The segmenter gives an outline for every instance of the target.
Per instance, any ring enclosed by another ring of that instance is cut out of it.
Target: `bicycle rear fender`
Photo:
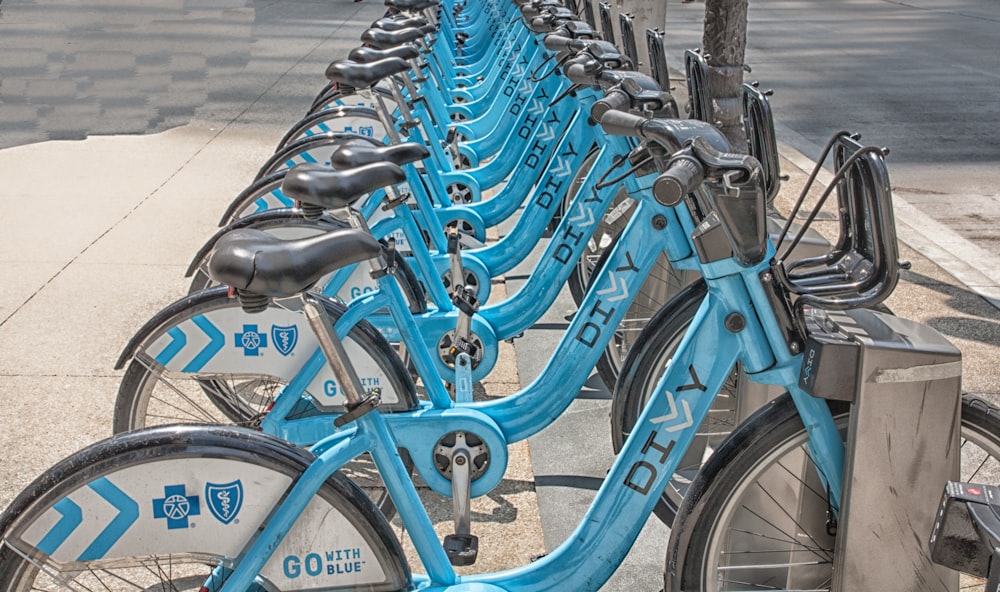
[[[334,379],[328,364],[309,364],[318,349],[316,339],[297,305],[298,299],[284,300],[280,304],[272,303],[263,313],[245,314],[236,298],[229,295],[228,287],[220,286],[188,296],[169,305],[143,326],[131,340],[115,365],[120,370],[128,360],[142,354],[145,362],[165,372],[198,375],[265,375],[289,382],[296,377],[300,381],[307,378],[305,390],[323,408],[340,408],[343,403],[342,390]],[[384,369],[350,337],[344,339],[344,346],[356,367],[363,388],[380,388],[384,411],[408,410],[418,406],[414,388],[401,364],[395,369]],[[385,342],[383,338],[370,323],[363,321],[355,326],[372,340]],[[335,322],[346,309],[342,304],[324,300],[327,312]],[[311,377],[297,377],[304,366],[314,367]],[[396,388],[394,379],[404,378],[405,385]]]
[[[128,433],[90,446],[54,466],[27,488],[0,518],[4,540],[37,564],[56,565],[62,570],[97,568],[173,553],[189,556],[236,558],[253,538],[274,508],[314,458],[305,450],[257,432],[238,428],[173,426]],[[261,571],[261,576],[278,590],[313,588],[398,590],[409,589],[410,576],[397,540],[383,516],[355,485],[337,473],[326,481],[331,495],[315,496]]]

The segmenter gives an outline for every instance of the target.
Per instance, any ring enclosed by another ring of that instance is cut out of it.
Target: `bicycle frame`
[[[419,446],[420,440],[434,442],[451,430],[466,430],[469,423],[480,425],[475,432],[492,441],[507,412],[516,410],[523,416],[536,416],[566,405],[549,403],[536,387],[534,397],[520,397],[515,405],[507,401],[395,414],[369,413],[357,419],[354,426],[321,441],[312,448],[318,456],[254,542],[221,590],[246,590],[269,557],[269,548],[291,528],[298,514],[328,475],[364,451],[371,453],[428,574],[417,586],[427,590],[592,590],[608,579],[623,559],[695,435],[734,363],[740,361],[755,380],[786,387],[793,397],[809,433],[811,453],[830,492],[832,506],[839,509],[844,449],[826,404],[797,388],[802,355],[789,352],[759,276],[768,271],[773,247],[762,263],[745,269],[731,259],[700,265],[688,243],[670,239],[661,241],[674,266],[703,269],[709,292],[644,410],[587,513],[571,537],[552,553],[529,565],[496,573],[460,577],[454,572],[402,464],[396,447]],[[600,289],[590,292],[573,324],[590,328],[617,322],[614,308],[606,310],[634,274],[655,259],[660,249],[646,249],[653,254],[632,251],[637,245],[625,240],[615,247],[608,266],[622,275],[600,278]],[[649,228],[658,216],[667,217],[667,224],[694,230],[694,224],[683,204],[670,210],[651,203],[637,212],[630,224]],[[567,366],[579,367],[597,355],[577,333],[574,351],[587,357]],[[507,443],[526,436],[520,425],[504,425]],[[746,321],[741,331],[728,331],[726,320],[736,313]],[[414,455],[418,470],[425,474],[419,454]],[[450,423],[432,421],[446,416]],[[415,414],[421,421],[406,423]]]
[[[609,145],[602,147],[595,167],[583,184],[575,202],[542,257],[528,287],[498,306],[484,308],[472,321],[473,331],[483,340],[485,351],[480,370],[473,373],[474,379],[494,364],[499,340],[523,330],[542,314],[557,294],[585,244],[589,230],[619,187],[615,183],[590,196],[603,163],[610,161],[615,144],[621,144],[621,139],[610,138]],[[404,296],[390,277],[377,280],[379,290],[356,298],[337,324],[338,333],[345,336],[355,324],[364,319],[375,322],[390,339],[404,342],[435,406],[450,406],[450,398],[437,377],[453,375],[454,371],[446,366],[431,352],[436,351],[438,337],[455,328],[458,311],[443,312],[434,311],[416,316],[409,313]],[[523,428],[529,436],[551,422],[571,400],[576,377],[566,372],[582,354],[577,343],[589,342],[598,356],[614,333],[608,329],[582,341],[572,336],[593,332],[583,321],[574,319],[543,376],[552,378],[513,397],[527,394],[549,401],[552,389],[570,393],[563,407],[542,414],[540,420]],[[263,424],[265,431],[297,443],[315,442],[329,432],[328,421],[321,418],[288,420],[283,419],[324,367],[324,357],[318,350],[287,385]],[[615,311],[617,319],[606,327],[615,328],[625,313],[631,294],[636,294],[656,260],[642,246],[656,240],[655,229],[636,226],[624,233],[620,241],[635,252],[646,251],[648,261],[626,280],[619,278],[612,266],[601,271],[609,285],[604,293],[614,292],[620,295],[615,301],[626,301]],[[505,426],[526,419],[515,407],[508,411],[497,411],[508,417],[499,423]],[[392,323],[378,322],[386,317],[375,313],[383,308],[390,311]],[[632,190],[638,194],[639,188],[633,185]],[[602,292],[599,286],[591,291]],[[339,273],[351,273],[347,268]],[[575,388],[582,386],[583,378]]]

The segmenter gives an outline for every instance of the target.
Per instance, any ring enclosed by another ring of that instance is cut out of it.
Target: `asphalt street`
[[[774,91],[770,98],[779,139],[811,159],[817,159],[828,137],[840,128],[861,133],[865,141],[891,148],[889,160],[901,234],[945,264],[949,271],[986,298],[1000,298],[1000,151],[995,131],[1000,128],[1000,4],[992,0],[836,0],[822,3],[794,0],[762,0],[749,3],[746,63],[752,71],[744,77]],[[666,38],[671,67],[683,70],[683,51],[700,47],[705,4],[698,2],[668,4]]]

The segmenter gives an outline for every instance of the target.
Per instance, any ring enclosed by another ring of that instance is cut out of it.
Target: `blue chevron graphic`
[[[294,207],[295,203],[293,200],[284,196],[280,189],[276,189],[269,193],[269,196],[280,203],[284,207]],[[253,202],[257,209],[252,213],[258,213],[270,209],[270,205],[267,196],[263,196]]]
[[[222,349],[225,343],[224,336],[203,314],[192,318],[192,322],[196,325],[210,338],[210,342],[182,369],[182,372],[197,372]]]
[[[68,498],[62,498],[52,507],[63,516],[49,531],[36,546],[38,550],[48,555],[52,555],[82,522],[82,509]]]
[[[186,336],[180,328],[175,326],[166,333],[173,339],[156,357],[155,360],[160,365],[165,366],[183,349],[187,342]]]
[[[304,163],[316,163],[317,161],[309,152],[304,152],[299,154],[300,159],[301,157],[301,162],[297,162],[293,159],[286,160],[286,165],[291,168],[299,164]]]
[[[107,479],[102,477],[87,486],[94,491],[119,511],[118,515],[113,519],[97,537],[81,554],[78,558],[79,561],[87,561],[101,559],[139,517],[139,507],[136,501],[131,498]]]

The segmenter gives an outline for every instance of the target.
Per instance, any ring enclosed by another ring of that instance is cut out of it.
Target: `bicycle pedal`
[[[478,554],[478,536],[469,534],[465,535],[452,534],[445,536],[443,545],[450,562],[454,566],[467,566],[472,565],[476,562]]]

